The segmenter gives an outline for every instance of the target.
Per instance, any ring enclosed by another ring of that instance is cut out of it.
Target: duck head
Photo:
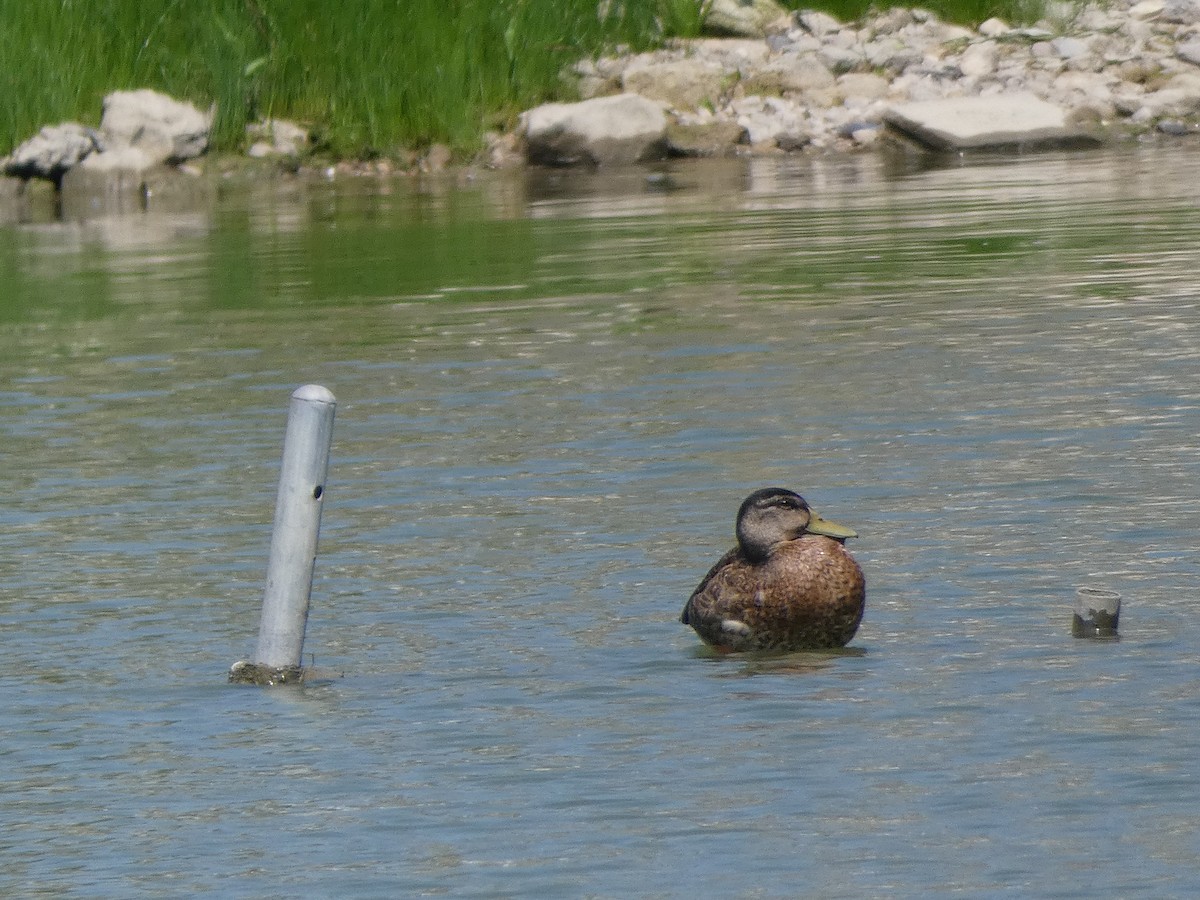
[[[779,544],[797,539],[806,534],[824,535],[839,541],[858,536],[854,530],[820,517],[799,494],[783,488],[765,488],[754,492],[743,501],[737,515],[736,534],[740,548],[749,559],[756,562],[765,560]]]

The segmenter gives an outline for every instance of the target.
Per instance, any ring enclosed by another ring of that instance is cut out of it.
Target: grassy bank
[[[218,149],[238,150],[246,122],[273,115],[313,123],[326,149],[338,156],[366,158],[437,141],[468,151],[476,148],[483,130],[509,124],[516,112],[557,95],[561,67],[576,58],[618,44],[645,49],[666,36],[695,34],[700,20],[696,0],[601,0],[571,0],[307,0],[0,0],[0,155],[44,125],[66,120],[97,124],[103,96],[111,90],[152,87],[218,110],[214,141]],[[1031,17],[1030,0],[944,0],[920,4],[951,20],[973,23],[995,13],[1017,21]],[[863,14],[868,0],[813,4],[849,20]]]

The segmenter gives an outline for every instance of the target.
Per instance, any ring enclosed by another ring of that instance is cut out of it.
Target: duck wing
[[[704,614],[712,599],[706,596],[709,587],[716,578],[741,558],[739,547],[734,547],[719,559],[708,571],[687,601],[680,617],[680,621],[684,624],[694,626]]]

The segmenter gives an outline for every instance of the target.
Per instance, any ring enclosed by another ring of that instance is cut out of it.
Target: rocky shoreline
[[[581,101],[545,105],[524,113],[515,131],[489,136],[487,149],[468,165],[506,168],[530,164],[616,166],[670,156],[853,152],[896,142],[935,152],[1112,142],[1133,138],[1185,139],[1200,132],[1200,0],[1117,0],[1079,4],[1052,2],[1047,18],[1031,27],[1014,27],[993,18],[972,29],[946,23],[923,9],[894,8],[851,24],[814,10],[786,13],[771,0],[718,0],[710,17],[727,36],[675,41],[660,51],[581,60],[566,75]],[[148,197],[178,174],[199,174],[195,160],[207,150],[212,114],[148,90],[110,94],[98,130],[70,122],[44,128],[1,161],[0,202],[19,203],[40,183],[53,185],[63,210],[96,213],[146,207]],[[292,122],[265,122],[251,127],[249,157],[275,159],[283,170],[380,174],[436,172],[453,164],[444,146],[407,159],[316,166],[308,161],[308,134]]]
[[[1152,134],[1183,138],[1200,131],[1200,0],[1114,0],[1110,3],[1051,4],[1051,15],[1034,26],[1017,28],[993,18],[972,29],[946,23],[924,10],[895,8],[857,23],[843,23],[822,12],[803,11],[773,20],[759,37],[683,40],[656,52],[583,61],[573,71],[584,99],[630,94],[661,105],[667,122],[664,137],[643,154],[709,155],[857,151],[886,136],[912,141],[929,149],[953,151],[981,146],[1021,146],[1028,141],[1105,142]],[[904,125],[910,111],[922,113],[944,103],[949,123],[972,108],[985,118],[1021,105],[999,101],[1030,97],[1028,107],[1040,106],[1027,134],[997,121],[999,140],[934,144]],[[554,144],[570,126],[544,124],[532,113],[526,115],[524,139],[537,156],[554,158]],[[1050,106],[1061,114],[1053,136],[1044,131]],[[571,161],[568,140],[559,162]],[[542,146],[543,129],[551,135]]]

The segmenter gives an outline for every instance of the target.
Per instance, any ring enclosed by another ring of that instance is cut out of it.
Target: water
[[[64,897],[730,896],[753,897],[1196,895],[1200,882],[1195,746],[1200,739],[1195,533],[1200,325],[1193,151],[1026,157],[923,172],[865,159],[737,162],[679,167],[668,180],[552,175],[453,183],[232,186],[200,213],[10,228],[0,234],[0,430],[9,491],[0,512],[1,894]],[[850,544],[868,576],[868,612],[850,653],[714,659],[676,618],[688,593],[732,539],[733,513],[746,492],[772,483],[791,487],[863,536]],[[288,393],[307,381],[328,385],[340,401],[306,651],[318,679],[297,690],[227,686],[227,667],[253,650]],[[1078,641],[1069,634],[1076,588],[1084,584],[1122,593],[1121,641]]]

